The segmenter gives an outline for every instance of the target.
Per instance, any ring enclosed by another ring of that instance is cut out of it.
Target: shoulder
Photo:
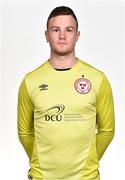
[[[35,68],[31,71],[28,72],[24,74],[22,82],[24,85],[24,82],[27,89],[30,88],[31,90],[33,86],[34,88],[35,84],[36,84],[40,81],[41,77],[42,77],[46,74],[47,70],[46,65],[45,67],[46,62],[47,61],[44,62],[40,65]]]
[[[85,78],[86,78],[90,81],[95,92],[98,94],[100,87],[104,86],[103,87],[106,85],[109,86],[109,82],[107,77],[106,76],[104,72],[93,66],[87,63],[86,62],[86,61],[81,60],[81,65],[80,67],[82,72],[84,72]]]
[[[97,77],[102,78],[105,76],[104,72],[90,64],[85,61],[80,59],[81,63],[81,68],[82,68],[87,72],[90,74],[91,74]]]
[[[40,71],[44,69],[45,63],[46,61],[42,63],[42,64],[35,68],[31,71],[26,73],[25,75],[28,77],[29,75],[29,77],[32,76],[37,75]]]

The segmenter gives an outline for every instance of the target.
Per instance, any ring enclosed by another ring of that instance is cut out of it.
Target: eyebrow
[[[49,29],[58,28],[60,27],[57,26],[53,26]]]
[[[57,26],[52,26],[50,29],[57,28],[61,28]],[[76,29],[72,26],[67,26],[66,29],[69,28]]]

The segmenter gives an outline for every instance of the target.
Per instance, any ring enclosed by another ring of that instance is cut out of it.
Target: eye
[[[73,32],[73,29],[70,28],[69,30],[69,28],[65,31],[69,32]]]
[[[53,32],[58,32],[60,30],[56,28],[57,29],[52,29]]]

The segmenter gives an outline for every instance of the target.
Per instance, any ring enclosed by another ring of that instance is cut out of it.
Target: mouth
[[[61,42],[57,44],[61,45],[66,45],[68,43]]]

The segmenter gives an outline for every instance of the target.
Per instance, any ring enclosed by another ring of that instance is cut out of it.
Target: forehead
[[[67,26],[65,27],[71,26],[75,27],[76,26],[76,22],[72,15],[61,15],[54,17],[50,18],[49,23],[49,27],[54,26],[62,27],[63,26]]]

